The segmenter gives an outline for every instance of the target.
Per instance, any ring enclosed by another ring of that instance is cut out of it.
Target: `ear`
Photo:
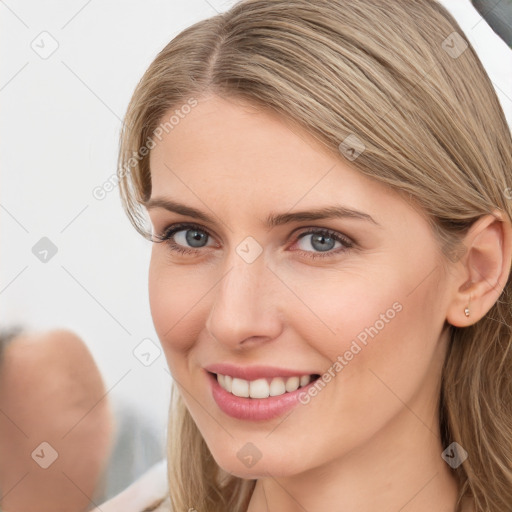
[[[473,224],[463,240],[466,250],[462,258],[454,264],[456,270],[455,275],[453,297],[448,307],[446,320],[450,324],[457,327],[465,327],[475,323],[483,317],[493,306],[503,291],[511,269],[512,251],[512,228],[509,217],[499,210],[495,210],[492,214],[484,215]],[[465,308],[469,308],[469,317],[465,313]]]

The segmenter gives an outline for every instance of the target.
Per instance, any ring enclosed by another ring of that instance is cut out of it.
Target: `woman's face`
[[[172,374],[188,408],[218,464],[231,473],[245,478],[296,474],[371,450],[374,443],[389,440],[388,447],[435,439],[440,373],[448,337],[445,323],[450,277],[443,273],[441,254],[424,216],[384,186],[359,174],[343,156],[329,155],[305,132],[292,127],[280,118],[245,105],[213,96],[199,100],[157,143],[151,153],[152,205],[147,205],[155,235],[169,234],[169,227],[179,225],[167,243],[153,244],[149,276],[150,310]],[[158,200],[182,205],[180,213],[158,206]],[[223,388],[212,374],[228,375],[219,379],[231,392]],[[322,377],[308,384],[308,375]]]

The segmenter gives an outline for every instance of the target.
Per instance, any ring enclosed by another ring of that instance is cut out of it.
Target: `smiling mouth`
[[[229,393],[235,396],[244,398],[263,399],[275,396],[279,396],[291,393],[302,387],[306,386],[321,376],[317,374],[286,377],[262,378],[251,381],[226,375],[208,372],[214,377],[222,388]]]

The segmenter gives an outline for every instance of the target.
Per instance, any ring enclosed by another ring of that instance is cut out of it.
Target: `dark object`
[[[507,43],[510,48],[512,48],[512,0],[471,0],[473,5],[491,27],[497,35]]]
[[[24,332],[24,328],[20,325],[13,325],[8,327],[4,326],[5,327],[0,327],[0,365],[1,365],[5,348],[19,335]]]

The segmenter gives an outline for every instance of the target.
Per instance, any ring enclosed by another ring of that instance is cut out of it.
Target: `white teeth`
[[[225,377],[224,382],[225,380],[225,389],[230,392],[232,392],[232,383],[233,379],[231,376],[227,375],[223,376]]]
[[[287,379],[286,384],[286,392],[290,392],[294,391],[299,388],[300,378],[298,377],[291,377]]]
[[[251,381],[249,385],[249,396],[252,398],[268,398],[269,394],[269,386],[266,380],[262,378],[254,381]]]
[[[248,397],[262,399],[272,396],[279,396],[296,390],[300,387],[307,385],[312,380],[310,375],[295,376],[287,378],[278,377],[274,378],[269,383],[267,378],[262,378],[252,381],[236,378],[226,375],[217,374],[217,380],[222,388],[235,395],[241,397]]]
[[[311,379],[310,375],[305,375],[300,378],[300,387],[302,387],[308,384],[310,384],[309,383]]]
[[[278,377],[273,379],[272,379],[271,383],[269,387],[269,395],[272,396],[278,396],[284,394],[286,391],[286,387],[283,378]]]
[[[236,396],[243,397],[249,397],[249,381],[242,379],[237,378],[233,378],[232,383],[232,388],[231,392]]]

